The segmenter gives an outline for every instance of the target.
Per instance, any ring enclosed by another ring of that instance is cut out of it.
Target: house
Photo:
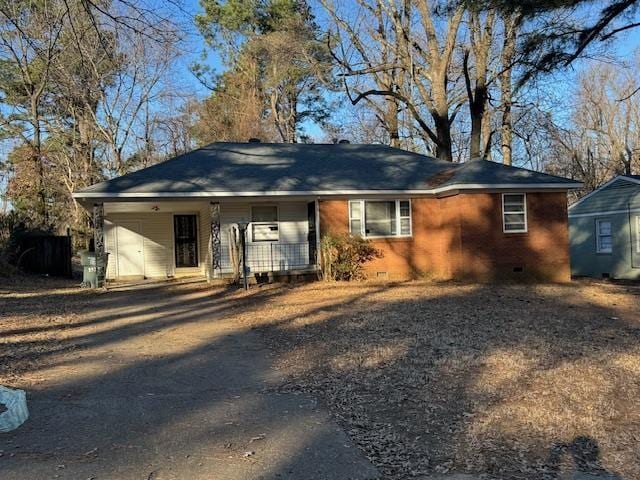
[[[255,143],[214,143],[156,165],[84,189],[73,195],[86,209],[93,209],[96,226],[96,249],[110,252],[107,279],[201,275],[211,279],[231,275],[235,224],[247,221],[247,261],[251,272],[307,272],[317,270],[320,239],[325,233],[351,233],[370,238],[383,255],[365,266],[370,277],[403,278],[426,276],[431,278],[477,280],[516,276],[566,282],[570,277],[568,249],[567,190],[581,186],[575,181],[487,161],[453,164],[430,157],[382,145],[328,144],[271,144]]]
[[[569,207],[571,271],[573,275],[622,279],[640,279],[640,175],[621,175],[614,178]]]

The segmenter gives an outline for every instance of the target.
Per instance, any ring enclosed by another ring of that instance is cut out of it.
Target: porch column
[[[220,223],[220,202],[210,202],[211,226],[211,241],[212,263],[212,274],[215,278],[220,274],[221,266],[221,241],[220,232],[221,228]]]
[[[97,285],[101,287],[105,279],[106,273],[104,258],[105,251],[104,236],[104,207],[102,203],[97,203],[93,205],[94,246],[94,248],[96,255],[96,267]]]

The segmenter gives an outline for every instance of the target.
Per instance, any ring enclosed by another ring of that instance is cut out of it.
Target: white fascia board
[[[166,198],[237,197],[313,196],[336,196],[359,195],[415,195],[436,194],[456,190],[462,191],[467,190],[519,190],[546,189],[565,190],[579,188],[583,185],[577,182],[561,183],[510,184],[456,184],[430,189],[408,190],[328,190],[306,191],[267,191],[209,192],[205,191],[197,192],[147,192],[115,193],[91,192],[78,192],[73,194],[74,198],[92,199],[109,198],[109,199]]]

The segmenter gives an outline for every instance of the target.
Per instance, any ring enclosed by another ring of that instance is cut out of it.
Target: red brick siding
[[[523,234],[505,234],[502,230],[502,196],[498,193],[462,194],[443,198],[425,197],[412,199],[412,212],[413,234],[411,238],[390,238],[373,240],[374,245],[383,252],[383,257],[374,260],[365,266],[368,274],[375,277],[379,272],[384,272],[391,278],[412,278],[424,276],[441,279],[484,280],[515,278],[531,278],[554,281],[568,281],[570,277],[568,251],[567,203],[565,193],[527,193],[528,232]],[[348,200],[319,201],[321,235],[327,232],[340,233],[348,232]],[[514,267],[523,267],[523,273],[514,273]]]
[[[465,194],[456,196],[461,219],[462,256],[461,277],[467,278],[486,279],[524,276],[537,279],[556,281],[566,281],[570,280],[567,215],[567,202],[565,193],[527,193],[527,213],[528,233],[503,233],[502,216],[502,198],[500,194]],[[514,273],[514,267],[523,267],[524,273]]]

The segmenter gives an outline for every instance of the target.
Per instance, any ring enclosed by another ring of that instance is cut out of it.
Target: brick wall
[[[370,277],[384,275],[390,278],[415,278],[425,276],[436,279],[453,279],[486,281],[515,278],[557,281],[568,281],[570,277],[568,246],[567,209],[566,194],[560,193],[527,193],[528,233],[506,234],[502,232],[501,193],[463,194],[443,198],[425,197],[412,199],[412,215],[413,233],[411,238],[388,238],[371,240],[382,253],[383,257],[372,261],[365,266]],[[348,200],[319,201],[321,235],[327,232],[340,233],[348,232]]]

